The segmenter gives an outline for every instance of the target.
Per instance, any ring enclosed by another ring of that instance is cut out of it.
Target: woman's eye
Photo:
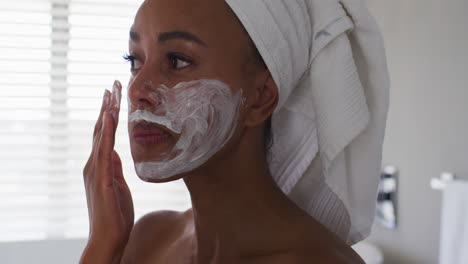
[[[190,66],[191,64],[190,60],[187,59],[181,56],[176,54],[171,53],[167,55],[170,63],[170,65],[172,68],[177,70]]]
[[[135,56],[131,55],[127,55],[129,54],[123,56],[123,57],[125,60],[130,62],[131,66],[131,71],[133,71],[138,70],[140,66],[139,64],[140,64],[138,59]]]

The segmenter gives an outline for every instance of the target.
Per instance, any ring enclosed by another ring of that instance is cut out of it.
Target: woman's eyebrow
[[[140,41],[140,37],[138,33],[132,30],[130,30],[129,34],[130,40],[135,41],[133,42],[138,42]]]
[[[199,38],[195,35],[191,33],[184,31],[173,31],[169,32],[163,32],[159,34],[158,39],[159,42],[163,42],[174,39],[182,39],[194,42],[201,45],[206,46],[206,44]]]
[[[189,32],[183,31],[172,31],[168,32],[163,32],[159,33],[158,38],[158,42],[165,42],[174,39],[182,39],[193,42],[199,44],[203,46],[207,46],[205,42],[204,42],[199,38],[195,35]],[[131,40],[135,42],[139,42],[140,41],[140,37],[138,33],[136,32],[131,30],[129,35]]]

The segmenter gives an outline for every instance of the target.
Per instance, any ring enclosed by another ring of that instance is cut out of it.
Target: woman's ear
[[[248,112],[247,116],[245,120],[245,125],[249,127],[254,127],[259,125],[269,118],[275,109],[278,102],[278,90],[277,86],[272,77],[270,73],[267,71],[268,74],[266,78],[262,78],[262,82],[258,84],[254,90],[251,95],[251,100],[248,100]]]

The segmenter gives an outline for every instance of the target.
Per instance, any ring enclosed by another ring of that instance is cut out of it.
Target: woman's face
[[[185,121],[184,113],[203,113],[198,115],[199,125],[205,122],[215,130],[209,133],[212,138],[217,136],[228,139],[233,135],[227,132],[241,129],[244,112],[244,106],[255,82],[255,72],[258,68],[248,35],[243,28],[224,0],[146,0],[139,9],[130,32],[129,51],[132,75],[128,87],[129,115],[129,132],[132,155],[136,165],[155,161],[163,163],[180,155],[182,150],[174,148],[184,141],[188,144],[202,140],[196,135],[186,138],[192,129],[178,129],[171,126],[171,117],[165,119],[168,115]],[[136,114],[140,110],[146,110],[152,113],[159,122],[152,123],[144,121],[132,122],[132,113]],[[168,178],[161,175],[154,177],[146,177],[137,167],[137,172],[144,180],[157,182],[177,179],[184,176],[183,174],[172,175]],[[197,111],[189,112],[183,107],[194,104]],[[172,114],[168,114],[169,109],[167,105],[180,107],[172,109]],[[176,167],[184,166],[187,162],[183,159]],[[207,150],[217,147],[204,144]],[[228,115],[235,110],[237,115]],[[198,149],[197,156],[204,150]],[[209,140],[209,145],[217,140]],[[192,151],[199,146],[191,146]],[[218,114],[221,118],[215,123]],[[195,80],[214,80],[200,82]],[[146,171],[145,173],[159,173]]]

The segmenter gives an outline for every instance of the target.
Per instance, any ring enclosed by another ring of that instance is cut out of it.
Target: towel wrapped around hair
[[[369,235],[374,217],[382,157],[382,149],[389,104],[389,77],[383,41],[379,28],[367,8],[365,0],[226,0],[247,31],[263,58],[279,90],[279,103],[272,116],[273,142],[269,164],[274,179],[283,192],[300,207],[350,245],[354,244]]]

